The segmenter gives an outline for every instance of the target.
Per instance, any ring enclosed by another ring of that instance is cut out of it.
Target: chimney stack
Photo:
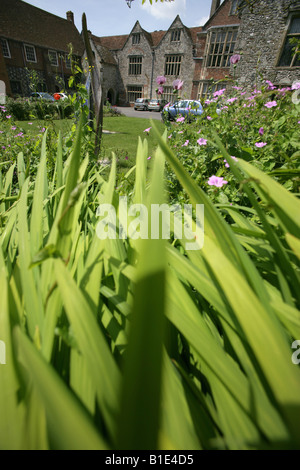
[[[66,14],[66,16],[67,20],[73,23],[74,25],[74,15],[72,11],[68,11]]]
[[[210,15],[211,18],[215,12],[219,7],[221,2],[221,0],[212,0]]]

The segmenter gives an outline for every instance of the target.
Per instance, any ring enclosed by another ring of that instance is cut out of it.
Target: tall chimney
[[[73,23],[74,25],[74,15],[72,11],[68,11],[66,14],[66,16],[67,20]]]
[[[219,7],[221,2],[221,0],[212,0],[210,15],[210,17],[212,16]]]

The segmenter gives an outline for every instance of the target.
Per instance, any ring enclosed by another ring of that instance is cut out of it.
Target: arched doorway
[[[111,89],[109,89],[107,93],[107,102],[108,100],[110,104],[113,105],[115,104],[114,99],[114,91]]]

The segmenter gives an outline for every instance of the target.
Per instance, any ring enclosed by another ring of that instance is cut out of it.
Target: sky
[[[26,2],[61,17],[65,18],[68,10],[73,11],[75,23],[77,28],[81,32],[81,22],[82,14],[86,13],[88,29],[96,36],[106,36],[128,34],[132,29],[137,19],[146,31],[152,32],[156,30],[167,30],[178,13],[184,25],[188,27],[201,26],[207,21],[210,12],[211,0],[175,0],[171,2],[157,3],[150,4],[149,0],[142,6],[142,0],[133,0],[130,9],[127,5],[126,0],[26,0]]]

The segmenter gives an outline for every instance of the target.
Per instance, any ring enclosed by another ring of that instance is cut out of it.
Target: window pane
[[[1,39],[1,42],[3,54],[4,57],[8,58],[12,57],[10,55],[10,52],[7,40],[5,39]]]
[[[34,46],[26,45],[25,44],[25,48],[26,60],[30,62],[36,62],[36,59],[35,50]]]
[[[229,67],[230,65],[228,58],[228,54],[233,54],[235,46],[235,40],[237,36],[236,29],[223,28],[223,29],[216,32],[212,33],[210,41],[207,49],[208,53],[207,62],[206,61],[207,67]],[[213,36],[215,39],[214,43],[212,43]]]
[[[141,98],[142,98],[142,86],[128,86],[127,89],[127,98],[128,102],[132,103],[136,101],[136,99]]]
[[[295,34],[300,33],[300,17],[298,18],[294,18],[291,23],[291,28],[290,26],[289,34]]]

